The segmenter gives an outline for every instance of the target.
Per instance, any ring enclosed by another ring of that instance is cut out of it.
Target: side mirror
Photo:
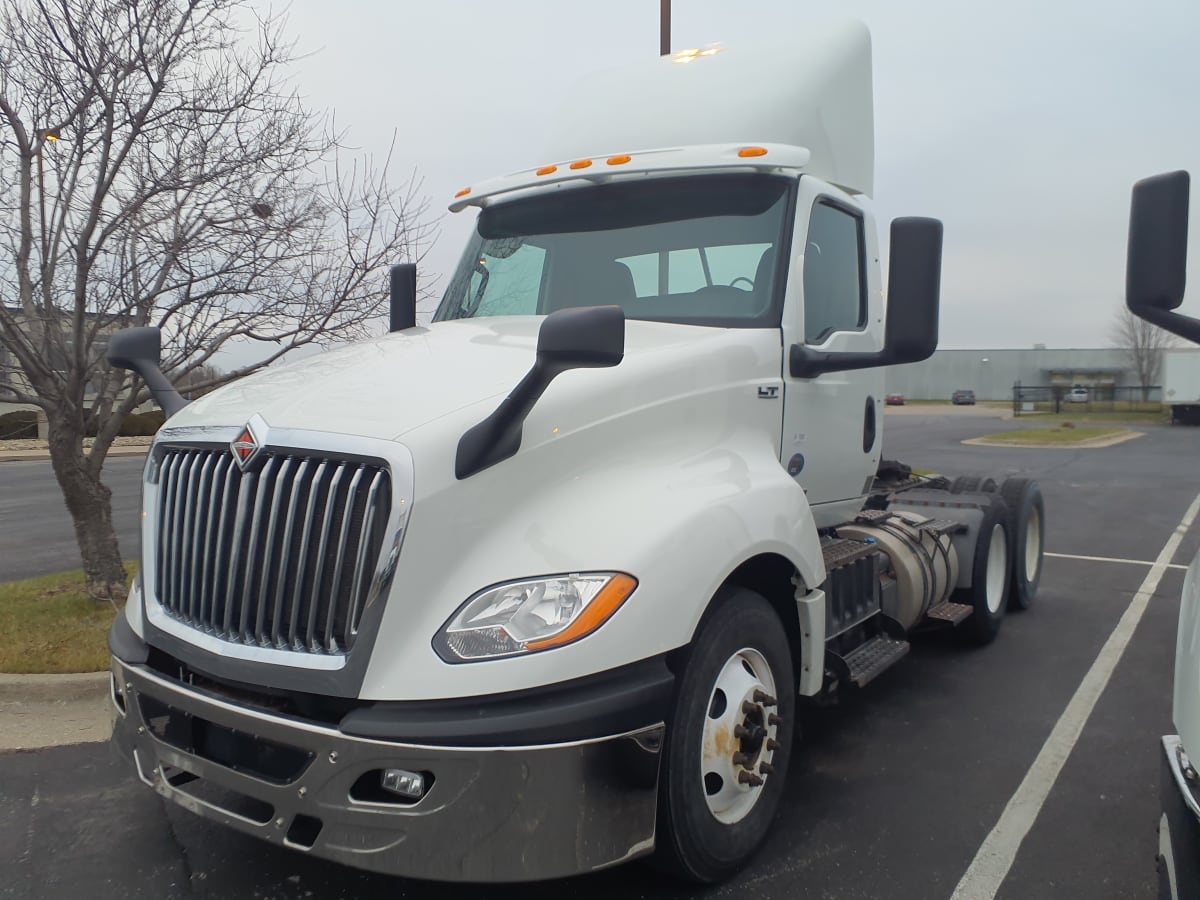
[[[416,323],[416,306],[417,266],[412,263],[394,264],[390,270],[390,318],[389,331],[394,332],[414,327]]]
[[[1194,342],[1200,342],[1200,321],[1171,311],[1181,306],[1185,294],[1190,177],[1186,171],[1176,171],[1146,178],[1133,186],[1127,252],[1126,303],[1132,313],[1152,323]]]
[[[937,348],[940,298],[940,279],[943,227],[940,221],[931,218],[907,217],[894,220],[891,227],[888,296],[884,351],[887,365],[919,362],[929,358]]]
[[[159,329],[155,327],[126,328],[110,336],[106,355],[108,362],[115,367],[133,371],[142,378],[154,399],[168,418],[186,406],[187,402],[170,383],[160,369],[161,337]]]
[[[883,351],[834,353],[816,351],[803,344],[792,344],[789,356],[790,375],[797,378],[811,378],[827,372],[844,371],[923,361],[930,357],[937,348],[939,309],[941,256],[943,225],[938,219],[906,216],[892,221],[889,272],[889,298],[885,328],[885,341]]]
[[[623,310],[618,306],[561,309],[547,316],[540,327],[535,364],[493,413],[463,434],[459,442],[455,465],[456,477],[461,480],[516,454],[521,444],[523,422],[556,375],[574,368],[610,367],[621,363],[624,353],[625,319]]]

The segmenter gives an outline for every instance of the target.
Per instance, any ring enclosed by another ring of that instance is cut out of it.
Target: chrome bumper
[[[554,878],[599,869],[649,853],[654,845],[658,769],[664,726],[660,723],[630,733],[568,743],[526,747],[464,748],[410,745],[350,737],[329,726],[266,713],[181,685],[139,665],[129,665],[113,658],[114,744],[142,781],[164,797],[202,816],[276,844],[355,867],[396,875],[447,881],[515,881]],[[377,786],[376,771],[389,768],[425,773],[433,779],[424,796],[412,803],[355,785]]]

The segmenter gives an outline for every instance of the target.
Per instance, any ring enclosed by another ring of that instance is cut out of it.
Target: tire
[[[964,493],[999,493],[1000,487],[992,477],[986,477],[966,475],[957,477],[950,485],[950,492],[955,494]]]
[[[992,642],[1000,629],[1007,603],[1008,585],[1011,573],[1007,506],[999,495],[994,495],[985,509],[973,555],[971,588],[959,594],[958,601],[972,606],[973,612],[970,618],[960,627],[960,631],[974,644],[985,645]]]
[[[956,477],[950,484],[950,492],[955,494],[977,492],[980,488],[980,484],[981,480],[979,476],[964,475]]]
[[[1009,609],[1028,609],[1036,598],[1043,563],[1045,525],[1044,502],[1038,483],[1033,479],[1014,476],[1005,480],[1000,492],[1009,509],[1009,532],[1013,549],[1009,591]]]
[[[766,839],[783,793],[794,727],[796,690],[788,641],[780,618],[763,597],[741,587],[723,588],[714,601],[716,607],[698,629],[678,684],[674,714],[667,732],[660,785],[656,864],[677,876],[696,883],[712,883],[728,877],[746,863]],[[739,783],[734,773],[760,776],[761,785]],[[750,737],[733,737],[734,726],[753,729]],[[733,760],[734,751],[752,756],[749,763]],[[755,689],[770,695],[756,700]]]

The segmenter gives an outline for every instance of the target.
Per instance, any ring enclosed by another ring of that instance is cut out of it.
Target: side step
[[[930,608],[925,615],[927,619],[945,622],[951,625],[957,625],[969,617],[973,611],[973,607],[969,605],[950,601],[946,601]]]
[[[908,653],[911,646],[908,642],[883,635],[879,635],[858,646],[845,657],[845,662],[849,670],[850,681],[858,687],[864,686]]]

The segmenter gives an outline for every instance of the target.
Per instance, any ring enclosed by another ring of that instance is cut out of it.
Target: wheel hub
[[[706,801],[711,813],[721,822],[731,824],[744,818],[757,802],[767,778],[774,772],[775,754],[782,749],[777,737],[782,720],[773,710],[777,708],[775,678],[761,653],[751,648],[742,648],[728,659],[717,676],[709,701],[702,738],[701,773]]]

